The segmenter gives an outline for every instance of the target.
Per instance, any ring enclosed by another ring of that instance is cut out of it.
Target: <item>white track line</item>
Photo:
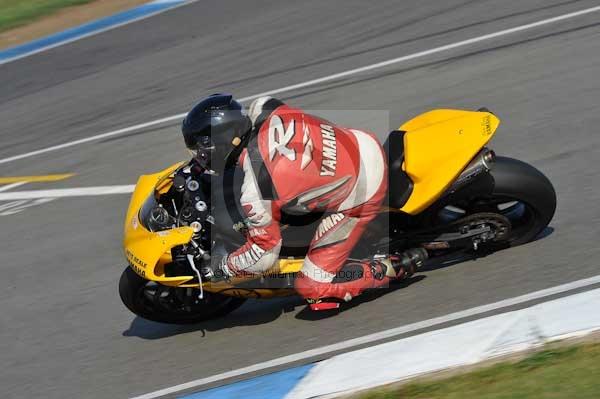
[[[132,398],[130,399],[152,399],[231,378],[241,376],[275,367],[280,367],[319,356],[325,355],[363,345],[372,343],[400,335],[469,317],[476,316],[492,311],[548,297],[554,295],[600,283],[600,275],[572,282],[508,299],[435,318],[344,341],[334,344],[282,357],[250,366],[177,385]]]
[[[0,187],[0,192],[4,192],[23,185],[29,183],[26,181],[20,181],[22,182],[17,182],[1,186]]]
[[[128,194],[133,192],[135,185],[117,185],[115,186],[102,186],[92,187],[76,188],[60,189],[38,190],[11,192],[0,193],[0,201],[24,200],[28,199],[51,198],[77,197],[86,196],[112,195],[115,194]]]
[[[307,87],[335,80],[357,74],[416,59],[485,41],[569,19],[600,11],[600,5],[589,8],[527,24],[461,41],[381,62],[315,79],[241,98],[240,101],[249,101],[265,95],[272,95]],[[181,119],[186,116],[186,112],[117,130],[61,144],[6,158],[0,160],[0,164],[6,163],[61,149],[102,139]]]

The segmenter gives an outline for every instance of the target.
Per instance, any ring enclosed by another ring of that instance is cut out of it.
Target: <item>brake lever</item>
[[[194,255],[192,254],[187,254],[187,258],[191,268],[196,273],[199,283],[199,285],[200,293],[198,297],[199,299],[203,299],[204,297],[202,277],[200,272],[197,268],[194,261]]]

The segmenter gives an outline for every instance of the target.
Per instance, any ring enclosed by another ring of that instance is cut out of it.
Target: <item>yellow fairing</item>
[[[421,115],[403,124],[399,129],[406,132],[404,139],[405,156],[404,169],[414,184],[411,196],[401,210],[410,214],[416,214],[422,211],[438,199],[472,159],[492,137],[499,124],[499,119],[489,112],[468,111],[441,109],[431,111]]]
[[[192,278],[192,276],[172,277],[165,277],[164,270],[164,265],[172,261],[170,249],[175,246],[184,244],[189,242],[193,233],[192,229],[187,226],[159,232],[150,232],[143,227],[138,217],[138,212],[146,198],[156,189],[161,192],[165,185],[169,187],[165,178],[171,175],[181,164],[177,164],[157,174],[140,176],[130,202],[124,228],[124,248],[126,257],[133,269],[144,278],[153,281],[157,281],[167,285],[179,285]]]

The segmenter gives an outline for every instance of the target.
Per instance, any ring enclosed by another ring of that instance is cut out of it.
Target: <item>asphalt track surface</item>
[[[127,195],[58,199],[9,216],[0,216],[0,266],[5,287],[0,291],[0,385],[3,397],[91,397],[108,398],[132,396],[263,361],[599,274],[597,238],[600,232],[600,180],[597,163],[600,158],[600,13],[591,14],[279,96],[294,105],[316,110],[382,110],[389,113],[391,128],[419,113],[437,107],[476,108],[487,105],[503,122],[491,145],[497,153],[523,159],[542,169],[555,184],[559,202],[555,218],[543,239],[478,260],[425,270],[406,287],[360,301],[334,317],[320,318],[306,312],[299,298],[249,302],[226,318],[189,327],[161,325],[133,317],[119,302],[116,283],[125,264],[121,247],[122,221],[128,201]],[[198,97],[225,89],[241,97],[598,5],[589,1],[377,1],[284,2],[246,1],[199,2],[0,67],[0,159],[18,154],[185,111]],[[76,173],[75,177],[60,182],[27,184],[27,189],[132,184],[140,173],[157,170],[187,155],[174,123],[1,165],[0,176]],[[356,125],[366,128],[376,123],[367,117]]]

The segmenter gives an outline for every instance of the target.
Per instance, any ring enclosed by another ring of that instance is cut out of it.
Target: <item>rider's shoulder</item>
[[[263,96],[254,100],[250,105],[248,109],[248,116],[254,126],[258,126],[275,110],[281,106],[285,105],[281,100],[268,96]]]

